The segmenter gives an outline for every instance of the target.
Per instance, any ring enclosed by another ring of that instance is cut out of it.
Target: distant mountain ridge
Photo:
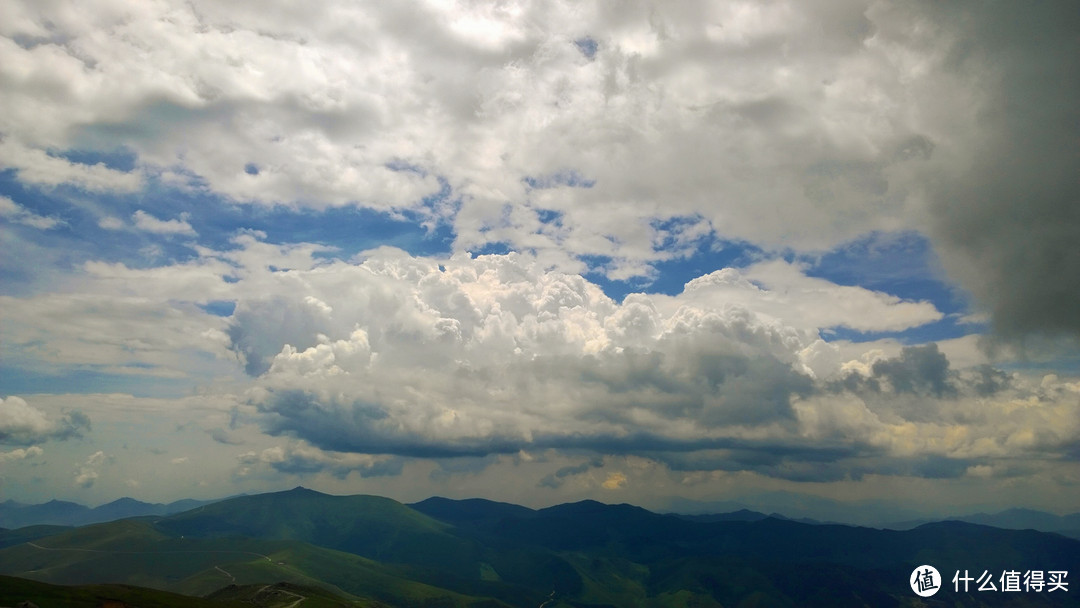
[[[133,518],[75,528],[34,527],[0,532],[0,573],[52,584],[130,583],[201,597],[232,585],[258,590],[278,582],[326,588],[337,596],[399,607],[507,608],[513,606],[561,608],[776,606],[827,608],[878,606],[916,607],[909,585],[912,567],[933,563],[947,580],[952,572],[978,568],[997,573],[1010,569],[1038,568],[1080,571],[1080,541],[1032,530],[1007,530],[956,521],[931,523],[903,531],[830,524],[808,524],[751,512],[734,513],[725,521],[710,521],[656,513],[629,504],[606,504],[590,500],[537,509],[480,499],[458,500],[435,497],[409,506],[381,496],[335,496],[299,488],[287,491],[227,499],[169,516]],[[1074,605],[1075,594],[964,594],[945,589],[941,605],[1028,607]],[[296,590],[282,592],[286,604],[296,604]],[[139,507],[126,500],[120,507]]]
[[[0,528],[14,529],[34,525],[79,526],[141,516],[161,516],[170,515],[217,502],[219,500],[207,500],[183,499],[166,504],[158,503],[147,503],[128,497],[124,497],[103,505],[92,508],[73,502],[54,500],[40,504],[24,504],[11,500],[0,502]]]
[[[994,513],[979,513],[937,520],[929,519],[919,519],[894,523],[882,526],[887,529],[906,530],[937,521],[955,521],[990,526],[1003,529],[1022,530],[1028,529],[1061,534],[1073,538],[1080,539],[1080,512],[1062,516],[1035,510],[1017,508]]]
[[[1015,508],[993,513],[977,513],[937,518],[914,518],[881,523],[849,522],[839,518],[824,519],[787,514],[775,511],[766,512],[746,507],[736,502],[716,503],[717,510],[690,514],[675,512],[670,514],[689,520],[701,522],[750,521],[772,518],[815,524],[859,525],[892,530],[909,530],[924,524],[945,521],[957,521],[1015,530],[1031,529],[1043,532],[1053,532],[1080,540],[1080,512],[1064,515],[1029,509]],[[54,500],[39,504],[25,504],[10,500],[0,502],[0,528],[13,529],[34,525],[78,526],[140,516],[164,516],[176,514],[239,496],[212,500],[183,499],[168,503],[149,503],[126,497],[92,508],[74,502]],[[438,519],[443,515],[453,518],[455,525],[470,525],[470,519],[474,522],[490,521],[495,517],[524,517],[544,511],[509,503],[477,498],[459,500],[440,497],[433,497],[407,506]],[[587,506],[596,501],[583,501],[575,504]],[[453,515],[446,511],[452,507]],[[556,505],[564,509],[568,505]]]

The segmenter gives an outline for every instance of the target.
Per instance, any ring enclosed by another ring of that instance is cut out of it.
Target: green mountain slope
[[[487,596],[522,605],[537,604],[554,588],[564,593],[576,593],[580,588],[580,578],[573,567],[552,551],[538,547],[502,546],[489,542],[449,523],[439,521],[393,500],[374,496],[332,496],[301,488],[290,491],[235,498],[159,520],[154,524],[156,529],[175,537],[211,539],[252,538],[283,540],[297,540],[395,565],[409,578],[433,586],[452,589],[471,596]]]
[[[14,530],[0,529],[0,548],[20,544],[40,538],[60,533],[69,529],[67,526],[37,525],[20,528]]]
[[[165,518],[139,518],[71,529],[0,549],[0,572],[53,583],[121,582],[203,596],[228,586],[256,591],[280,582],[322,589],[341,599],[397,606],[599,608],[604,606],[654,608],[766,606],[852,607],[877,606],[1074,606],[1077,589],[1062,593],[958,593],[951,590],[951,573],[1035,569],[1080,572],[1080,541],[1030,530],[1005,530],[957,522],[941,522],[906,531],[809,524],[772,518],[743,521],[697,521],[657,514],[629,505],[610,505],[589,501],[536,510],[485,501],[431,500],[409,507],[388,499],[368,496],[331,496],[299,489],[287,492],[237,498]],[[923,601],[911,592],[907,577],[919,564],[934,564],[946,579],[940,595]],[[290,597],[284,587],[275,597]]]
[[[0,575],[0,606],[14,606],[21,602],[30,601],[44,608],[50,606],[62,606],[66,608],[101,608],[106,600],[119,601],[126,605],[142,608],[254,608],[253,604],[245,603],[239,600],[212,600],[126,585],[101,585],[63,586]],[[264,608],[277,608],[283,604],[264,604]]]
[[[159,531],[150,520],[133,519],[83,527],[0,550],[0,573],[56,584],[114,583],[136,585],[200,596],[230,585],[248,585],[284,582],[322,588],[349,599],[366,598],[394,606],[499,606],[504,605],[414,580],[409,572],[353,554],[315,546],[300,541],[266,540],[239,537],[206,539],[170,536]]]
[[[71,586],[56,585],[0,575],[0,606],[12,606],[29,601],[42,607],[57,606],[68,608],[100,608],[108,602],[119,603],[131,608],[393,608],[392,605],[370,600],[351,599],[334,594],[322,588],[284,583],[265,585],[228,586],[206,597],[199,597],[128,585],[106,584]]]
[[[459,561],[473,548],[448,532],[451,526],[426,516],[390,499],[376,496],[332,496],[301,488],[290,491],[234,498],[158,520],[155,528],[174,536],[201,538],[246,537],[282,540],[299,540],[384,561],[429,562],[436,565]]]

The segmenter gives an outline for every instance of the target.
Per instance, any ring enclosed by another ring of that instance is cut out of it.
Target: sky
[[[580,499],[702,510],[729,500],[785,508],[819,504],[934,515],[1025,507],[1066,514],[1080,506],[1080,32],[1080,15],[1071,2],[692,1],[346,2],[111,0],[0,3],[0,499],[32,503],[58,498],[93,505],[128,496],[154,503],[305,487],[337,494],[379,494],[410,502],[431,496],[482,497],[539,507]]]

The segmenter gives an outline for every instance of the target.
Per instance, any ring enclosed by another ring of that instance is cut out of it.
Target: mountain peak
[[[280,493],[295,496],[328,496],[321,492],[298,485],[292,489]]]
[[[100,506],[105,507],[123,507],[146,506],[151,506],[151,503],[147,503],[130,497],[123,497]]]

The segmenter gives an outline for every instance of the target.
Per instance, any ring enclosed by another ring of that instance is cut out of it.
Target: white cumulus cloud
[[[18,396],[9,396],[0,400],[0,443],[7,443],[19,445],[30,445],[54,439],[59,440],[80,436],[82,432],[90,427],[90,420],[79,411],[70,411],[58,416],[50,416],[41,410],[31,405]]]
[[[16,449],[8,452],[0,452],[0,463],[9,462],[14,462],[36,457],[40,456],[44,453],[43,449],[37,446],[30,446],[32,447]]]
[[[110,457],[103,452],[99,450],[88,457],[86,461],[82,463],[78,466],[74,480],[74,485],[84,489],[92,487],[100,476],[100,471],[103,465],[110,461]]]
[[[193,236],[197,235],[192,226],[186,220],[186,216],[182,215],[180,219],[161,220],[142,210],[137,210],[132,217],[135,227],[140,230],[157,234],[162,234],[166,235],[175,234]],[[108,221],[107,224],[112,225]]]

